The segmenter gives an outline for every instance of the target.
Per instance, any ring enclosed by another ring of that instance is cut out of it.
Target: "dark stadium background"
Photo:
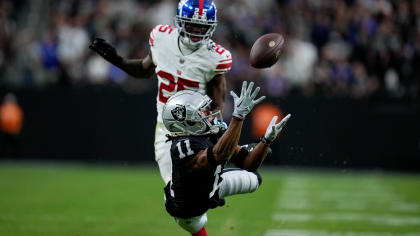
[[[273,153],[259,170],[264,182],[256,192],[226,198],[226,206],[208,211],[207,233],[216,236],[420,236],[420,0],[214,0],[218,8],[219,23],[213,39],[233,53],[233,67],[226,77],[228,90],[239,91],[243,80],[254,81],[268,98],[248,116],[241,137],[241,144],[256,142],[265,130],[258,125],[274,111],[292,116],[277,142],[272,145]],[[134,80],[87,48],[94,37],[103,37],[113,44],[121,55],[130,58],[139,58],[147,54],[149,33],[157,24],[172,24],[178,0],[0,0],[0,235],[15,236],[92,236],[137,235],[141,236],[188,235],[165,210],[162,181],[154,156],[153,144],[156,119],[157,78]],[[270,69],[259,70],[250,68],[248,56],[251,46],[260,35],[273,32],[282,34],[287,40],[279,62]],[[232,99],[228,94],[223,118],[229,122],[232,111]]]
[[[233,55],[233,69],[227,76],[228,90],[237,90],[242,80],[253,81],[263,88],[261,93],[268,96],[267,102],[279,107],[282,111],[293,115],[279,141],[272,147],[277,157],[267,160],[268,165],[300,167],[330,167],[344,169],[358,168],[420,171],[420,114],[419,110],[420,62],[420,1],[330,1],[310,0],[304,1],[236,0],[232,1],[217,1],[220,21],[214,37],[215,41],[231,51]],[[155,102],[157,90],[156,77],[149,80],[134,80],[90,51],[87,46],[96,35],[105,38],[116,46],[121,55],[133,58],[144,56],[148,48],[148,34],[155,25],[172,23],[177,1],[134,1],[76,0],[46,1],[0,0],[0,97],[13,92],[24,114],[21,132],[14,137],[13,144],[17,147],[11,151],[7,133],[1,133],[1,159],[6,160],[43,160],[135,164],[154,161],[153,143],[156,114]],[[248,58],[250,47],[260,35],[272,32],[282,33],[286,39],[286,45],[279,63],[271,69],[259,70],[250,68]],[[259,139],[252,132],[252,119],[248,117],[240,143],[254,142]],[[228,97],[224,113],[226,121],[230,120],[232,100]]]

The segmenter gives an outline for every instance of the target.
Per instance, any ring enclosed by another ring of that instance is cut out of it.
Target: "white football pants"
[[[249,193],[253,192],[257,190],[261,183],[261,179],[258,174],[244,170],[235,168],[236,169],[227,169],[223,170],[221,177],[222,177],[222,181],[219,187],[219,198],[223,198],[232,195]],[[206,225],[207,221],[207,216],[205,212],[203,215],[186,219],[179,218],[175,217],[175,221],[185,230],[191,233],[195,233],[202,229]]]
[[[154,145],[155,151],[155,159],[159,166],[160,173],[165,185],[171,180],[172,174],[172,165],[170,149],[171,147],[172,141],[170,141],[166,142],[167,139],[166,134],[170,134],[169,133],[162,122],[158,122],[156,126],[155,135],[155,141]]]

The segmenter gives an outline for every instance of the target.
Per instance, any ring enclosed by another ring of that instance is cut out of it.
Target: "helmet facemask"
[[[208,134],[217,134],[223,126],[223,119],[222,114],[220,110],[214,111],[210,111],[210,105],[209,105],[203,109],[201,109],[201,113],[203,116],[203,118],[202,119],[208,128],[208,131],[205,133]]]
[[[206,21],[196,20],[185,17],[176,16],[175,22],[177,26],[180,30],[180,34],[182,38],[183,43],[187,44],[189,46],[194,47],[198,47],[204,44],[207,44],[208,40],[212,37],[217,25],[217,21]]]
[[[196,111],[191,120],[186,120],[186,125],[191,127],[187,127],[188,130],[198,130],[195,132],[190,132],[189,135],[205,135],[218,133],[221,127],[223,120],[223,118],[220,110],[214,111],[210,111],[211,106],[210,105],[212,101],[206,94],[203,100],[198,107],[192,109]]]

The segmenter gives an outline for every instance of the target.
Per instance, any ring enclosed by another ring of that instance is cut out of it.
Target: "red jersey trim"
[[[225,62],[232,61],[232,58],[228,58],[230,59],[221,60],[218,62]]]
[[[230,63],[224,64],[220,64],[215,68],[218,69],[227,69],[231,67],[232,63],[231,61]]]

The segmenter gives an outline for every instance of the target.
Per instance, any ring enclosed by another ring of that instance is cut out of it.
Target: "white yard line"
[[[398,216],[391,214],[372,214],[350,213],[334,213],[320,214],[298,213],[275,213],[272,217],[273,221],[290,222],[303,222],[314,221],[337,222],[343,222],[347,221],[360,222],[368,222],[380,225],[389,226],[420,226],[420,217],[410,216]]]
[[[356,185],[343,185],[341,180],[328,180],[323,188],[316,184],[311,184],[312,180],[296,177],[296,178],[287,178],[279,188],[279,192],[277,196],[276,207],[281,211],[272,215],[272,221],[281,222],[282,225],[287,222],[291,222],[295,224],[311,222],[322,222],[321,225],[330,224],[342,224],[358,222],[366,222],[382,226],[393,227],[415,227],[420,230],[420,215],[415,213],[420,213],[420,204],[406,202],[403,196],[394,191],[389,185],[378,179],[356,180]],[[401,233],[355,232],[350,231],[338,232],[331,232],[323,230],[276,229],[270,229],[263,236],[420,236],[420,232]],[[379,213],[368,213],[372,209],[386,209],[387,213],[383,214]],[[312,212],[314,210],[322,210],[327,208],[329,213]],[[397,213],[411,213],[403,215]]]
[[[359,191],[347,192],[334,191],[328,190],[330,191],[321,191],[317,194],[320,198],[321,199],[326,200],[347,199],[356,199],[365,200],[386,201],[397,201],[401,200],[401,195],[395,193],[389,192],[367,192],[369,191],[363,192]]]
[[[403,212],[420,213],[420,204],[411,203],[403,202],[395,201],[397,202],[392,202],[389,207],[389,210],[397,212]]]

